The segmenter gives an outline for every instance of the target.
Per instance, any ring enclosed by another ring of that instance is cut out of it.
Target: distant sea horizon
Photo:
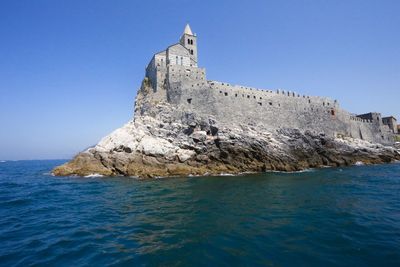
[[[125,177],[53,177],[49,171],[68,160],[19,160],[0,162],[0,262],[0,266],[72,266],[102,265],[121,266],[257,266],[400,266],[400,163],[315,169],[295,173],[273,172],[224,176],[183,177],[153,179],[140,179]]]

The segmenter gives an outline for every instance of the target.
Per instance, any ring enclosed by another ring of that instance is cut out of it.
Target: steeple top
[[[184,31],[184,34],[193,35],[192,31],[189,25],[190,24],[186,24]]]

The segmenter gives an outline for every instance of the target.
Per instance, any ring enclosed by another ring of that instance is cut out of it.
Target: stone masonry
[[[252,88],[223,82],[206,80],[206,69],[198,67],[198,60],[197,37],[191,30],[187,24],[179,42],[170,46],[165,50],[155,54],[146,68],[146,80],[151,84],[152,92],[146,96],[157,102],[167,102],[179,108],[213,117],[221,123],[230,124],[262,125],[270,130],[278,130],[284,128],[294,128],[304,131],[311,131],[317,133],[323,133],[332,137],[350,137],[381,144],[390,145],[394,144],[394,136],[397,131],[396,119],[392,117],[382,118],[381,113],[370,113],[359,115],[352,114],[340,107],[338,101],[325,97],[309,96],[289,91]]]

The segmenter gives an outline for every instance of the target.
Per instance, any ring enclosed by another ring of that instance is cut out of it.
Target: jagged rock
[[[151,99],[145,97],[150,90],[144,82],[136,98],[135,115],[134,119],[104,138],[94,147],[80,153],[69,162],[52,170],[55,175],[79,175],[83,176],[96,173],[109,176],[116,175],[147,177],[186,175],[190,174],[201,175],[226,173],[259,172],[269,170],[292,171],[325,166],[346,166],[360,162],[367,164],[390,162],[400,159],[400,152],[395,148],[348,137],[334,138],[318,132],[304,131],[287,127],[273,130],[251,122],[244,124],[232,122],[228,124],[219,122],[213,117],[203,114],[198,114],[183,108],[178,109],[166,102],[153,103]]]
[[[192,139],[196,142],[204,142],[207,138],[207,133],[204,131],[197,131],[195,132],[191,135]]]

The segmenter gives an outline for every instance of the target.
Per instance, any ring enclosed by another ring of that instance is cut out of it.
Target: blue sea
[[[49,170],[65,161],[0,161],[0,266],[270,266],[400,266],[400,164],[396,164],[312,170],[298,173],[269,173],[234,176],[165,178],[150,180],[120,177],[52,177]]]

